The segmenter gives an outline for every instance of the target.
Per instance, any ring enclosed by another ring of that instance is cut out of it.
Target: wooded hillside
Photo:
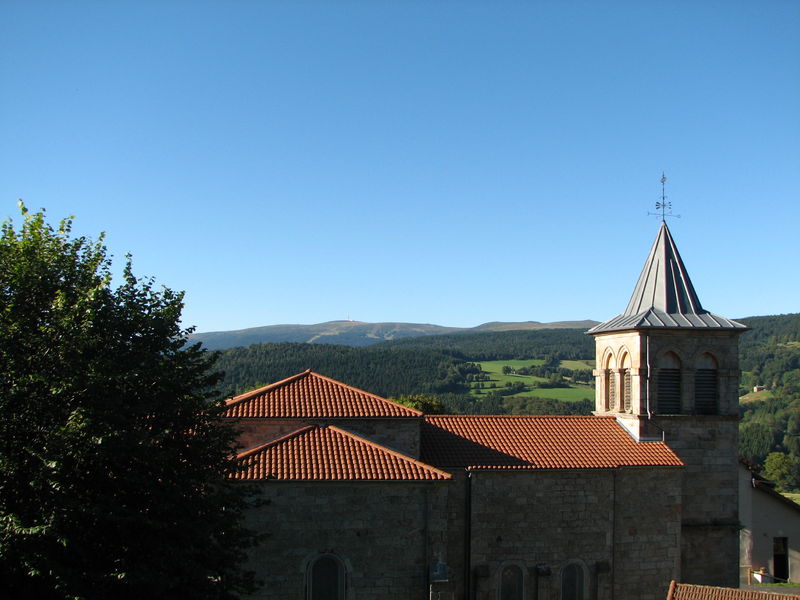
[[[463,333],[406,338],[364,347],[299,343],[261,344],[219,352],[218,367],[225,372],[222,390],[228,396],[274,382],[309,368],[323,374],[385,397],[423,395],[435,397],[442,409],[449,412],[539,414],[589,414],[594,406],[589,400],[572,402],[548,398],[546,389],[541,389],[541,397],[521,397],[512,390],[487,388],[481,396],[469,393],[481,379],[481,361],[543,360],[554,371],[559,370],[561,361],[594,359],[594,340],[581,329]],[[741,336],[740,349],[743,394],[740,451],[747,460],[766,465],[765,476],[775,480],[785,489],[800,488],[800,314],[739,318],[752,329]],[[767,388],[756,394],[750,393],[755,385]]]

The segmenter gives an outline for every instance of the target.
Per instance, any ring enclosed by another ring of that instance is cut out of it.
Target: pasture
[[[514,370],[534,366],[541,366],[544,361],[540,360],[501,360],[497,361],[484,361],[480,362],[483,373],[487,375],[489,379],[482,381],[484,388],[477,388],[477,382],[472,384],[471,395],[480,397],[493,391],[505,390],[508,384],[512,385],[521,383],[524,387],[518,392],[505,397],[528,397],[551,398],[557,400],[572,402],[587,398],[593,401],[595,394],[594,384],[590,385],[570,383],[568,387],[538,387],[537,383],[547,383],[547,378],[512,373],[508,374],[503,374],[503,367],[508,366]],[[584,369],[591,368],[583,361],[562,361],[561,367],[573,369],[579,368]]]

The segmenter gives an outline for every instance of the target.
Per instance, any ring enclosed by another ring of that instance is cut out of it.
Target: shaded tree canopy
[[[13,221],[4,221],[0,235],[0,576],[4,597],[57,598],[233,598],[252,587],[251,577],[240,569],[243,550],[253,540],[241,524],[242,490],[226,477],[233,434],[214,417],[222,405],[212,391],[218,377],[212,372],[213,358],[198,347],[185,347],[187,332],[179,326],[183,294],[135,278],[128,259],[120,285],[112,287],[111,265],[102,242],[72,236],[70,219],[53,228],[42,213],[30,214],[22,205],[23,221],[17,230]]]

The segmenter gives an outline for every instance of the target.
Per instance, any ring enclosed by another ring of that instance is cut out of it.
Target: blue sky
[[[45,207],[53,220],[75,214],[75,231],[94,236],[105,230],[108,248],[120,265],[126,251],[133,255],[135,272],[187,293],[183,322],[204,331],[345,319],[472,326],[489,321],[605,319],[623,311],[659,225],[655,212],[662,170],[668,175],[667,194],[679,218],[669,224],[705,308],[731,318],[800,311],[798,178],[800,159],[800,3],[793,0],[737,1],[478,2],[32,1],[4,0],[0,13],[0,217],[16,217],[18,197],[31,208]]]

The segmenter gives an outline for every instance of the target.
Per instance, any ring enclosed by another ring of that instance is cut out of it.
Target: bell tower
[[[702,307],[665,220],[663,221],[627,307],[623,313],[589,330],[596,343],[596,415],[614,416],[633,438],[643,443],[664,439],[683,461],[681,573],[681,582],[738,587],[738,486],[737,479],[739,366],[738,361],[738,336],[749,328],[740,323],[711,313]],[[642,498],[642,510],[646,510],[648,498]]]

